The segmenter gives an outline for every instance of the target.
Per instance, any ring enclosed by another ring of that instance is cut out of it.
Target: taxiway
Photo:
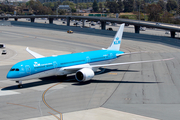
[[[51,77],[39,79],[35,79],[23,82],[23,89],[18,89],[17,84],[12,81],[6,80],[6,74],[14,63],[27,59],[34,58],[24,49],[27,47],[45,56],[64,54],[75,52],[79,52],[104,48],[108,47],[113,40],[113,36],[105,36],[77,33],[69,34],[64,31],[49,30],[43,29],[8,26],[1,26],[0,31],[0,42],[6,44],[7,49],[7,53],[6,57],[0,54],[0,119],[7,120],[13,120],[26,119],[30,120],[37,119],[61,119],[66,120],[77,119],[86,120],[91,119],[95,120],[104,119],[106,120],[111,119],[115,120],[124,119],[146,119],[153,120],[160,119],[167,120],[171,119],[175,120],[179,120],[180,116],[180,72],[180,51],[179,47],[180,43],[170,44],[175,40],[168,38],[168,40],[164,37],[161,38],[165,41],[159,40],[159,37],[153,36],[150,38],[143,36],[140,39],[134,38],[123,37],[121,48],[121,50],[127,52],[144,51],[148,51],[150,52],[123,56],[114,62],[121,62],[170,58],[174,58],[173,60],[169,61],[150,63],[146,63],[130,65],[117,66],[102,68],[96,73],[97,75],[90,81],[84,84],[79,83],[74,79],[74,75],[70,75],[65,79],[61,77]],[[60,118],[61,113],[63,117]]]

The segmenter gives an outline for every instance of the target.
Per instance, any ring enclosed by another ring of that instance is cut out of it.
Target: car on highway
[[[74,22],[73,26],[74,25],[77,25],[75,26],[80,25],[80,22]]]
[[[166,31],[165,34],[170,34],[170,31]],[[177,35],[176,31],[175,34],[176,35]]]
[[[91,26],[95,26],[95,24],[93,23],[91,23]]]
[[[29,21],[32,19],[28,18],[25,20]]]
[[[101,22],[99,21],[97,21],[97,24],[101,24]]]
[[[111,23],[112,26],[117,26],[117,23]]]
[[[113,29],[111,28],[109,28],[106,30],[113,31]]]
[[[110,25],[110,22],[106,22],[106,25]]]
[[[146,29],[146,27],[140,27],[140,31],[145,31]]]
[[[125,23],[125,26],[129,26],[129,24]]]
[[[72,30],[68,30],[67,33],[73,33],[73,31]]]
[[[5,55],[7,53],[6,50],[2,50],[2,55]]]
[[[165,34],[170,34],[170,31],[166,31]]]
[[[96,23],[92,21],[90,24],[92,25],[90,26],[95,26],[96,24]]]
[[[156,25],[162,25],[160,23],[156,23]]]

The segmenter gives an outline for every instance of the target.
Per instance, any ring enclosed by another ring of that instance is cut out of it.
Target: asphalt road
[[[123,37],[121,48],[121,50],[126,52],[145,51],[149,52],[144,53],[122,56],[114,62],[122,62],[157,59],[168,58],[174,58],[173,60],[169,61],[150,63],[137,64],[131,65],[117,66],[102,68],[95,74],[97,74],[91,81],[81,84],[75,81],[74,75],[70,75],[65,79],[61,77],[51,77],[39,79],[35,79],[23,82],[24,88],[20,89],[17,88],[17,84],[11,81],[5,79],[7,72],[14,63],[26,59],[31,59],[32,57],[24,50],[27,46],[43,55],[49,55],[57,53],[64,53],[79,52],[104,48],[108,47],[113,40],[112,36],[91,35],[78,33],[68,34],[66,32],[60,31],[40,29],[19,27],[10,27],[2,26],[0,29],[0,42],[6,44],[7,48],[7,57],[0,60],[0,85],[1,89],[0,96],[0,119],[7,120],[15,120],[33,118],[52,115],[49,112],[57,115],[57,111],[63,114],[83,110],[101,107],[134,114],[157,119],[170,120],[168,119],[179,120],[180,116],[180,73],[179,75],[180,67],[180,50],[177,42],[175,45],[169,44],[169,40],[160,41],[155,35],[150,38],[142,36],[142,39]],[[57,85],[49,90],[43,95],[44,92],[53,85]],[[116,119],[115,115],[112,119]]]

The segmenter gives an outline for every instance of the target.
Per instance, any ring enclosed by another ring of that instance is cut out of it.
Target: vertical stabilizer
[[[122,23],[124,24],[121,24],[119,29],[116,34],[112,43],[110,47],[108,47],[108,50],[119,50],[120,48],[122,37],[123,31],[124,29],[124,25],[126,24]]]

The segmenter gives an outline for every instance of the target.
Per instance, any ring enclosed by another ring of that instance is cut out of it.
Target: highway
[[[168,30],[156,29],[146,28],[146,30],[144,31],[140,31],[140,34],[146,34],[160,36],[165,36],[170,37],[170,32]],[[85,27],[89,27],[93,29],[101,29],[101,28],[100,24],[95,23],[97,22],[92,22],[96,25],[94,26],[90,25],[91,22],[85,22]],[[135,32],[134,27],[134,25],[128,25],[130,26],[126,26],[124,30],[125,32],[129,32],[133,33]],[[66,20],[62,20],[58,19],[60,20],[55,20],[54,19],[53,24],[66,26]],[[35,23],[41,23],[45,24],[43,23],[49,24],[49,20],[47,19],[36,18],[35,21]],[[117,24],[114,26],[110,24],[108,25],[106,25],[106,29],[111,28],[114,30],[112,31],[117,31],[120,25],[121,24]],[[75,26],[74,23],[79,22],[77,23],[81,23],[76,26],[81,27],[82,27],[82,22],[73,20],[70,22],[70,26]],[[29,20],[31,19],[26,19],[20,18],[22,19],[18,19],[18,21],[26,22],[30,22]],[[177,31],[175,37],[178,38],[180,38],[180,33],[178,32]],[[14,19],[9,19],[9,21],[14,21]],[[168,34],[164,34],[167,32],[169,32]],[[150,23],[153,24],[155,23]]]
[[[180,48],[179,50],[180,43],[176,42],[172,38],[153,36],[149,37],[139,35],[139,38],[128,37],[127,32],[123,39],[121,47],[122,51],[126,52],[149,51],[144,53],[122,56],[114,62],[122,62],[170,58],[174,58],[173,60],[169,61],[150,63],[146,63],[130,65],[116,66],[98,69],[97,74],[92,80],[83,84],[76,82],[73,74],[68,76],[66,79],[61,77],[51,77],[31,80],[23,82],[24,88],[20,89],[17,88],[17,83],[12,81],[6,80],[6,74],[13,64],[20,61],[33,58],[25,49],[27,47],[45,56],[65,54],[75,52],[79,52],[99,49],[108,47],[114,38],[110,35],[103,36],[95,34],[85,34],[78,32],[74,32],[73,34],[69,34],[65,31],[60,31],[45,29],[32,28],[9,26],[0,26],[0,43],[6,43],[7,55],[0,55],[0,109],[0,119],[5,120],[15,120],[24,119],[28,120],[43,119],[51,119],[70,120],[74,119],[87,120],[97,120],[101,119],[105,120],[114,119],[112,120],[126,119],[130,120],[135,119],[158,120],[156,119],[170,120],[168,119],[179,120],[180,116],[180,73],[179,75],[180,67]]]
[[[16,16],[0,16],[1,19],[10,18],[14,18],[16,21],[21,18],[28,18],[28,19],[30,18],[33,23],[36,18],[48,18],[50,23],[53,23],[53,21],[56,17],[56,19],[61,18],[67,19],[67,26],[71,25],[70,24],[70,20],[73,19],[85,20],[94,21],[100,21],[102,24],[102,28],[104,31],[106,22],[119,23],[119,24],[124,23],[130,24],[131,25],[135,25],[136,27],[135,26],[136,30],[136,33],[139,33],[139,27],[141,26],[155,28],[162,29],[166,30],[171,31],[172,35],[170,36],[174,38],[175,36],[175,32],[179,32],[180,30],[179,28],[180,26],[175,26],[171,24],[167,24],[161,23],[161,24],[154,22],[144,21],[134,20],[118,18],[113,18],[101,17],[85,16],[80,16],[64,15],[18,15]]]

